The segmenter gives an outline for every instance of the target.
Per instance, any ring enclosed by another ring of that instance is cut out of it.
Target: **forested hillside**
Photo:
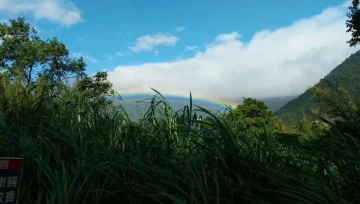
[[[325,82],[328,81],[332,84],[337,86],[342,87],[348,91],[353,97],[358,98],[360,95],[360,50],[347,58],[344,62],[339,65],[326,76],[318,83],[313,87],[319,87],[323,89],[327,89],[330,88],[328,83]],[[291,121],[296,122],[300,120],[304,115],[309,119],[316,119],[316,116],[312,112],[312,110],[317,110],[323,115],[327,113],[328,109],[326,105],[322,102],[316,99],[311,91],[312,90],[306,90],[304,93],[289,102],[278,111],[277,110],[276,115],[284,121]],[[336,95],[333,90],[331,93],[335,99]]]

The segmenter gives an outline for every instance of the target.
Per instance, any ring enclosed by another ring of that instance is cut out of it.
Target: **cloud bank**
[[[174,62],[154,63],[149,63],[133,66],[119,66],[109,72],[109,79],[114,83],[114,88],[120,92],[129,90],[150,92],[149,86],[157,89],[162,92],[169,92],[175,94],[181,93],[185,94],[192,90],[193,95],[198,97],[205,96],[219,97],[227,99],[238,99],[242,97],[260,97],[285,96],[299,94],[317,82],[357,49],[349,47],[346,41],[350,39],[350,34],[346,33],[345,20],[346,22],[347,3],[341,6],[329,8],[317,15],[297,21],[290,25],[272,31],[264,30],[257,32],[248,43],[241,42],[241,35],[237,32],[227,33],[218,35],[203,51],[199,51],[191,58]],[[136,49],[149,47],[138,45]]]
[[[59,23],[63,25],[70,26],[77,23],[81,21],[81,14],[79,10],[71,1],[63,0],[0,0],[0,11],[11,14],[28,14],[33,15],[36,20],[44,19]]]

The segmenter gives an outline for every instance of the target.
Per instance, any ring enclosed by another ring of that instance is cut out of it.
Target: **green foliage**
[[[360,134],[360,115],[359,100],[353,96],[345,89],[329,82],[327,82],[332,89],[322,89],[318,87],[315,87],[311,89],[315,96],[317,97],[325,103],[330,107],[328,112],[330,117],[325,121],[329,123],[334,123],[333,127],[334,127],[342,133],[346,133],[355,136]],[[332,96],[336,95],[336,97]]]
[[[76,86],[75,86],[77,91],[81,94],[81,100],[91,100],[95,102],[95,103],[104,104],[110,101],[108,101],[107,97],[111,95],[114,95],[114,91],[112,89],[112,85],[107,79],[107,72],[98,72],[92,77],[87,76],[77,81]]]
[[[69,53],[64,44],[58,41],[57,38],[41,40],[34,28],[31,28],[29,24],[24,21],[23,17],[15,20],[11,20],[9,24],[4,23],[0,24],[0,37],[3,41],[0,47],[0,70],[3,70],[8,73],[13,83],[18,80],[21,85],[27,87],[37,80],[38,77],[44,77],[49,79],[54,86],[63,82],[63,80],[73,75],[77,76],[84,75],[85,64],[82,58],[78,59],[72,59],[69,57]],[[50,87],[54,89],[58,87]]]
[[[347,91],[349,96],[350,94],[354,100],[352,101],[360,101],[360,84],[358,83],[360,80],[360,50],[350,56],[333,70],[318,83],[312,88],[306,91],[298,97],[294,99],[281,108],[278,112],[274,113],[282,120],[291,123],[299,123],[303,115],[310,120],[317,120],[318,118],[316,114],[313,114],[313,110],[316,109],[318,110],[318,115],[323,117],[327,117],[330,110],[329,104],[322,100],[317,97],[314,97],[313,91],[317,88],[323,89],[327,90],[329,97],[338,100],[338,99],[342,100],[341,94],[333,87],[341,87]]]
[[[328,126],[324,123],[322,121],[316,120],[318,121],[313,121],[311,122],[310,133],[311,133],[317,136],[321,136],[325,135],[326,131],[328,131]]]
[[[268,108],[263,101],[255,100],[257,99],[248,98],[244,98],[243,104],[237,106],[236,110],[231,111],[231,113],[225,116],[226,119],[231,122],[236,123],[239,131],[245,131],[247,130],[254,133],[258,132],[264,125],[271,122],[273,117],[272,112],[268,110]]]
[[[275,131],[279,131],[280,132],[284,131],[284,126],[281,120],[277,119],[279,118],[275,116],[272,118],[272,124]]]
[[[299,132],[303,133],[304,134],[309,134],[310,132],[311,126],[310,121],[305,118],[303,118],[300,122],[298,128]]]
[[[347,42],[350,46],[355,47],[360,41],[360,14],[358,6],[359,6],[359,0],[352,0],[352,5],[349,7],[350,13],[347,14],[348,19],[349,18],[346,22],[347,30],[347,32],[351,32],[352,36],[352,38]]]
[[[51,105],[51,98],[61,94],[66,88],[66,80],[70,77],[77,77],[84,76],[85,64],[82,58],[78,59],[73,59],[69,57],[69,52],[63,43],[58,42],[56,38],[44,40],[40,39],[35,30],[22,18],[11,20],[8,24],[4,23],[0,23],[0,38],[3,42],[0,46],[0,107],[2,107],[7,118],[16,121],[18,125],[22,125],[39,124],[41,120],[35,112],[46,111],[47,107]]]

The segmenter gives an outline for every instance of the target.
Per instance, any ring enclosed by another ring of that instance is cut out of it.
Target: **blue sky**
[[[227,98],[255,95],[268,96],[298,94],[317,81],[355,50],[345,44],[349,36],[345,31],[345,16],[347,9],[342,0],[303,0],[299,1],[279,0],[206,0],[164,0],[160,1],[134,0],[84,1],[76,0],[19,0],[13,5],[11,0],[0,0],[0,19],[14,18],[23,16],[38,29],[42,37],[57,37],[66,44],[73,56],[83,56],[88,65],[87,73],[93,73],[98,70],[107,69],[115,87],[120,90],[144,91],[150,86],[161,88],[168,92],[185,93],[192,90],[205,97],[212,95]],[[310,68],[313,59],[316,59],[316,68]],[[261,84],[264,80],[272,84]],[[295,78],[300,80],[295,84]],[[328,40],[324,41],[324,34]]]

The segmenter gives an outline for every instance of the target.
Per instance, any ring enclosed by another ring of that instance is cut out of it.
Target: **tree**
[[[284,126],[282,122],[278,117],[274,116],[272,119],[273,129],[276,131],[282,132],[284,130]]]
[[[325,82],[330,86],[326,90],[319,87],[314,87],[310,89],[314,96],[326,103],[329,109],[328,112],[330,118],[328,119],[322,117],[322,120],[326,120],[330,123],[332,123],[335,125],[331,128],[338,130],[342,133],[347,133],[355,137],[360,137],[360,114],[359,101],[344,88],[337,85],[328,81]]]
[[[269,112],[267,105],[262,101],[257,100],[252,98],[244,98],[243,104],[238,105],[236,109],[226,116],[225,117],[228,121],[233,122],[235,122],[238,127],[237,129],[242,130],[245,128],[250,131],[253,132],[258,132],[258,131],[264,124],[272,122],[273,118],[273,114],[270,110]]]
[[[114,94],[114,92],[112,89],[112,84],[107,79],[107,72],[97,72],[97,74],[96,74],[92,77],[87,76],[77,81],[76,88],[80,93],[83,100],[91,100],[95,102],[100,104],[104,104],[108,102],[107,98],[110,94]]]
[[[52,98],[61,94],[63,90],[67,88],[66,80],[71,77],[85,77],[85,63],[82,58],[76,59],[70,57],[69,52],[65,45],[55,38],[43,40],[38,36],[36,30],[27,23],[24,18],[11,19],[8,23],[0,23],[0,39],[2,42],[0,45],[0,111],[5,112],[7,118],[13,119],[18,124],[28,124],[36,121],[35,116],[40,121],[42,120],[37,116],[40,110],[46,111],[47,106],[51,106],[51,103],[46,103]]]
[[[10,20],[9,24],[3,23],[0,24],[0,38],[3,42],[0,46],[0,71],[8,74],[12,83],[18,82],[23,88],[36,84],[36,80],[42,77],[48,79],[51,85],[52,92],[56,92],[60,86],[64,86],[64,82],[68,77],[85,76],[85,63],[82,58],[76,59],[69,58],[69,52],[65,45],[57,40],[57,38],[42,40],[37,34],[36,30],[27,23],[26,23],[24,18],[19,18],[17,19]]]
[[[309,134],[311,130],[311,124],[309,120],[304,116],[303,116],[298,126],[298,131],[299,131],[304,134]]]
[[[243,104],[237,106],[236,110],[241,114],[247,118],[262,118],[267,121],[271,121],[270,120],[272,116],[272,112],[268,110],[268,108],[266,104],[262,101],[256,100],[258,99],[248,98],[244,98]]]
[[[351,47],[355,47],[360,41],[360,14],[358,6],[359,6],[359,0],[353,0],[352,2],[352,6],[349,7],[350,13],[347,14],[348,19],[349,18],[346,22],[347,30],[347,32],[351,32],[352,36],[352,38],[347,42]]]

